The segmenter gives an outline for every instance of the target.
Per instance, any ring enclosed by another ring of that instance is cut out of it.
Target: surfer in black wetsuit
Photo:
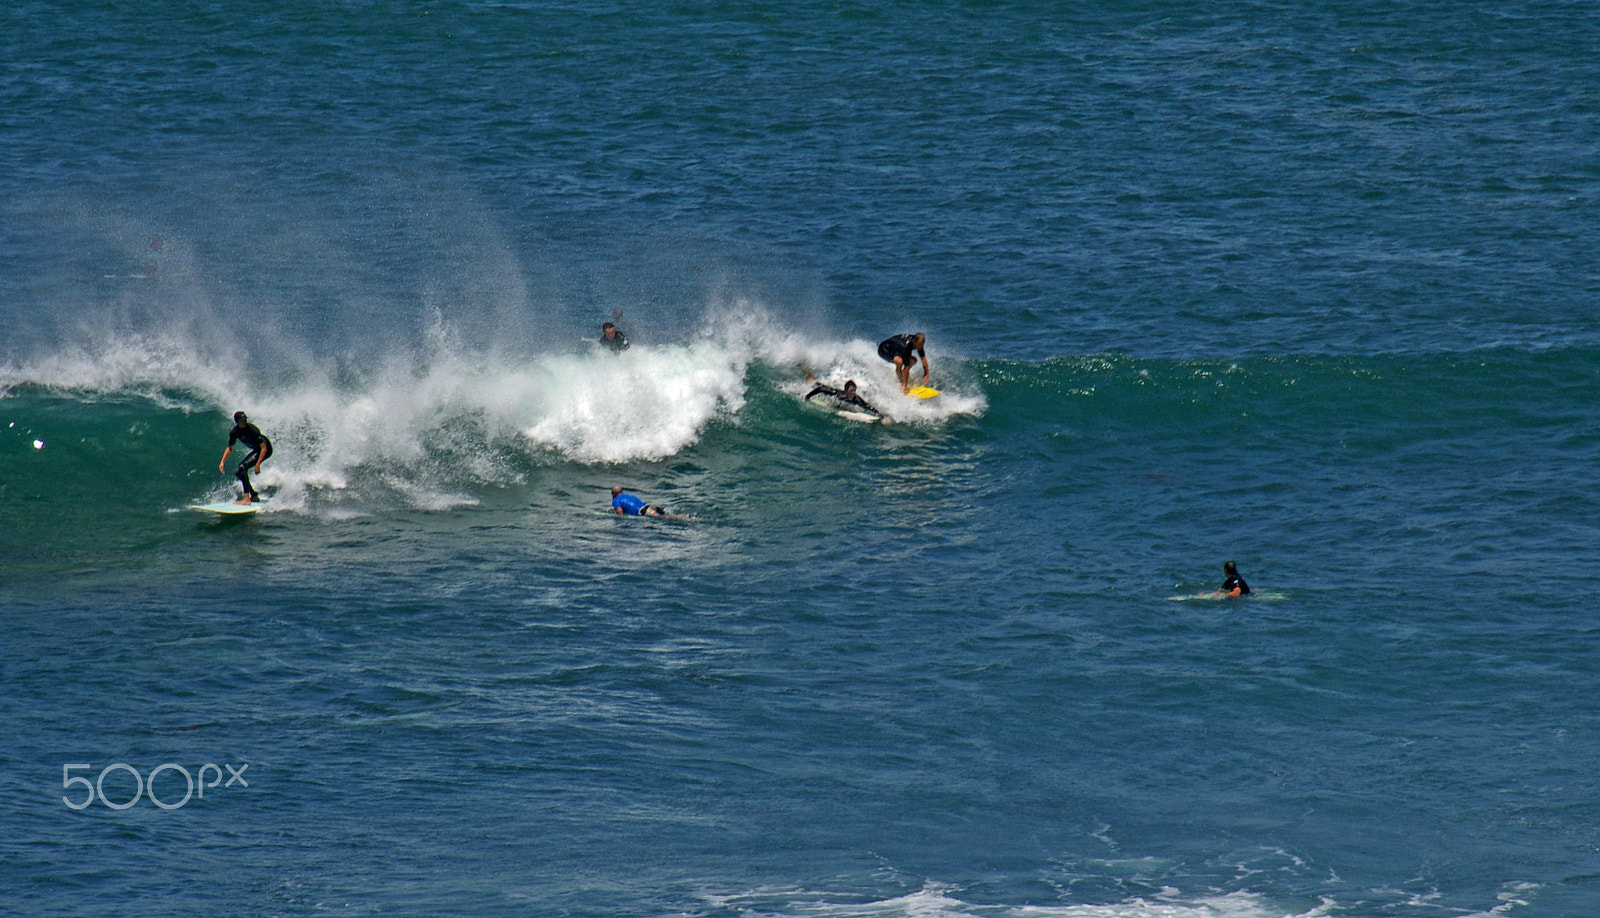
[[[922,385],[930,385],[930,366],[925,347],[925,337],[923,333],[896,335],[884,340],[878,347],[878,353],[881,358],[894,364],[897,378],[905,395],[910,393],[910,371],[918,362],[917,355],[920,354],[923,368]]]
[[[1239,574],[1235,562],[1230,560],[1224,563],[1225,582],[1217,592],[1220,596],[1235,597],[1251,594],[1251,590],[1247,583]]]
[[[229,442],[219,463],[219,472],[224,472],[226,463],[236,441],[242,443],[250,450],[236,469],[235,476],[241,483],[244,497],[234,503],[248,505],[259,499],[259,495],[252,485],[249,476],[252,464],[256,474],[260,475],[262,462],[272,454],[273,450],[270,442],[255,425],[249,422],[245,412],[239,411],[234,414],[234,425],[229,434]]]
[[[847,379],[842,390],[819,382],[808,369],[802,368],[808,381],[814,384],[814,388],[803,398],[809,402],[814,396],[821,395],[831,398],[842,408],[850,409],[855,408],[876,416],[886,425],[891,422],[878,410],[858,394],[856,382]]]
[[[602,335],[598,343],[614,352],[618,352],[628,349],[630,345],[622,331],[616,327],[614,323],[609,321],[602,324]]]

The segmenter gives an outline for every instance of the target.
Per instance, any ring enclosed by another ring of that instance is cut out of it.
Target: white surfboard
[[[804,404],[823,409],[842,418],[864,423],[878,423],[885,420],[881,416],[862,409],[852,403],[844,401],[828,395],[824,395],[814,400],[806,399],[802,400]]]
[[[648,515],[618,514],[614,509],[605,511],[596,511],[596,515],[622,520],[645,520],[669,522],[699,522],[698,516],[670,513],[664,516]]]
[[[238,504],[230,501],[224,502],[215,502],[190,505],[188,509],[203,511],[224,515],[239,515],[254,514],[260,510],[264,502],[259,500],[247,505]]]
[[[882,419],[878,416],[862,411],[845,410],[841,409],[834,412],[840,417],[865,423],[879,423]]]

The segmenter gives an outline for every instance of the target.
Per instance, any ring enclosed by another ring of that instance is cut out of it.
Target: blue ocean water
[[[1080,918],[1583,916],[1600,911],[1600,657],[1593,455],[1600,442],[1599,22],[1585,3],[969,3],[743,4],[266,2],[249,5],[21,3],[0,18],[0,912],[19,915],[324,914]],[[218,464],[232,411],[245,409],[277,446],[259,478],[272,500],[254,518],[217,520],[184,507],[235,493]],[[876,341],[926,331],[937,400],[903,398]],[[835,385],[851,377],[894,423],[859,425],[806,404],[803,367]],[[615,483],[695,521],[625,520],[605,513]],[[1231,558],[1255,589],[1239,601],[1210,598]],[[634,343],[620,355],[591,344],[613,316]]]

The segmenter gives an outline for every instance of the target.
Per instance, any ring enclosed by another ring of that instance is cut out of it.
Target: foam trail
[[[1013,906],[975,905],[956,898],[953,889],[932,882],[916,891],[900,897],[872,902],[834,902],[825,894],[788,890],[762,890],[742,896],[710,897],[715,906],[734,909],[753,918],[900,918],[1316,918],[1326,913],[1325,904],[1297,916],[1269,906],[1258,897],[1247,893],[1222,894],[1196,899],[1181,899],[1170,889],[1158,897],[1136,898],[1104,904],[1041,906]]]
[[[75,343],[21,365],[0,366],[0,397],[9,389],[21,385],[34,385],[49,389],[87,393],[131,392],[146,395],[165,405],[170,393],[185,392],[209,401],[220,401],[243,373],[238,362],[204,357],[187,341],[173,336],[132,334],[85,343]]]
[[[542,361],[542,378],[525,380],[524,403],[536,407],[537,420],[523,430],[528,439],[582,462],[609,462],[665,458],[694,443],[707,423],[721,411],[735,413],[743,406],[748,358],[729,345],[708,341],[646,349],[637,347],[623,353],[552,358]]]
[[[436,316],[419,346],[363,356],[341,351],[269,370],[180,335],[113,335],[39,356],[26,366],[0,366],[0,386],[35,385],[93,397],[110,393],[134,393],[185,411],[218,412],[218,452],[230,413],[244,409],[272,440],[276,449],[257,480],[274,491],[274,510],[319,508],[339,514],[381,504],[440,509],[476,502],[482,489],[521,483],[530,468],[551,461],[602,464],[663,460],[696,444],[716,418],[734,416],[745,406],[751,366],[775,368],[779,387],[798,401],[808,389],[798,367],[809,366],[825,381],[858,380],[864,395],[895,421],[937,425],[957,413],[979,414],[986,407],[981,392],[952,359],[934,363],[946,395],[925,402],[901,396],[890,365],[878,358],[872,342],[817,340],[788,329],[757,304],[743,301],[709,308],[697,338],[684,343],[638,344],[619,355],[596,347],[577,353],[511,353],[463,346]]]
[[[518,361],[498,361],[475,354],[436,352],[421,366],[398,358],[357,385],[337,386],[325,379],[303,378],[294,387],[254,392],[246,409],[279,448],[261,480],[284,491],[279,507],[294,508],[304,500],[304,491],[370,493],[373,481],[411,506],[435,510],[476,501],[465,489],[476,483],[502,487],[520,481],[527,464],[553,458],[584,463],[614,463],[665,458],[695,443],[712,418],[743,406],[745,362],[715,342],[633,349],[620,355],[597,351],[579,355],[545,355]]]
[[[892,365],[878,357],[875,343],[858,339],[840,342],[823,342],[789,339],[770,342],[763,350],[763,358],[775,364],[808,367],[820,381],[839,387],[847,380],[855,380],[863,397],[894,421],[936,424],[957,415],[980,415],[987,409],[987,402],[976,382],[966,377],[955,360],[943,359],[934,363],[933,382],[943,393],[937,398],[925,400],[902,395]],[[801,398],[811,388],[796,369],[797,379],[783,389]],[[913,383],[920,383],[920,374],[914,374]]]

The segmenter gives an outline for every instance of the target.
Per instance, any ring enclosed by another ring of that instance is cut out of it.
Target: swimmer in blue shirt
[[[640,497],[624,491],[620,486],[615,486],[611,489],[613,509],[618,515],[651,516],[669,519],[684,520],[689,518],[667,512],[664,508],[647,504]]]

